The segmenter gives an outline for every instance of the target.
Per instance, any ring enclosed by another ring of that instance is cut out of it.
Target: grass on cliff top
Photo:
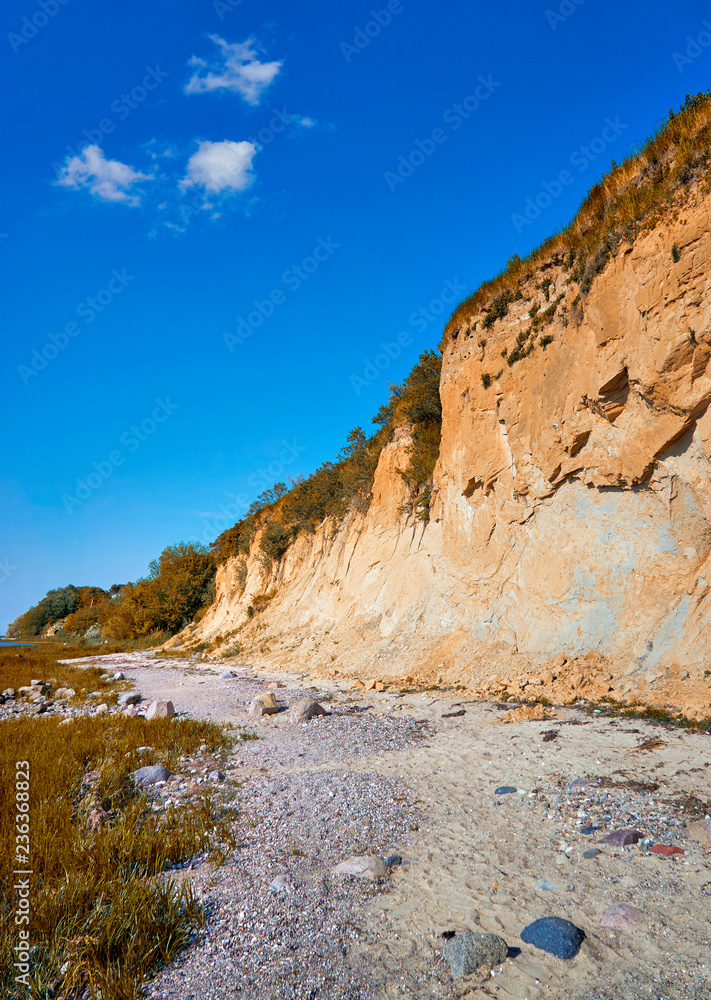
[[[445,328],[444,341],[459,326],[470,321],[483,309],[487,310],[486,326],[507,314],[509,303],[514,299],[519,281],[530,279],[538,266],[557,255],[572,272],[571,277],[584,293],[588,291],[596,274],[600,273],[622,239],[631,241],[643,230],[653,228],[662,213],[688,189],[692,182],[707,181],[711,170],[711,92],[703,92],[693,96],[688,95],[679,112],[670,111],[669,117],[638,151],[619,164],[613,163],[611,170],[591,189],[571,223],[561,231],[549,238],[524,259],[515,254],[500,274],[483,284],[456,308]]]
[[[157,877],[166,867],[207,850],[218,863],[235,843],[229,813],[220,813],[211,794],[204,794],[191,806],[154,814],[145,792],[136,788],[130,775],[139,765],[161,763],[176,769],[179,756],[200,752],[221,753],[233,742],[224,729],[208,722],[167,719],[145,720],[114,715],[77,718],[68,723],[44,716],[0,721],[0,842],[6,846],[0,857],[0,996],[15,1000],[59,998],[133,1000],[140,995],[141,983],[188,944],[196,927],[204,922],[203,906],[187,882],[180,887],[166,875]],[[29,870],[29,935],[30,955],[29,988],[15,980],[13,950],[20,941],[15,918],[20,900],[14,889],[16,870]],[[97,808],[109,814],[104,826],[90,830],[88,815]],[[29,762],[29,789],[25,780],[25,768],[16,769],[17,761]],[[30,663],[33,676],[44,671]],[[151,746],[152,752],[136,752],[142,746]],[[12,676],[16,683],[30,678]]]

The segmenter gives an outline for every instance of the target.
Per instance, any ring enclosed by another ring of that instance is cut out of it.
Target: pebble
[[[481,968],[490,969],[501,964],[506,960],[508,953],[508,947],[504,939],[497,935],[486,933],[465,932],[456,934],[445,942],[442,950],[444,958],[448,963],[452,976],[456,978],[461,978],[475,972]]]
[[[306,722],[318,716],[325,716],[329,714],[319,703],[311,699],[301,699],[292,706],[290,713],[290,724],[298,724]]]
[[[598,843],[605,844],[616,847],[626,847],[637,843],[643,836],[640,832],[632,829],[619,829],[612,832],[599,840]]]
[[[125,676],[123,672],[119,671],[118,671],[113,674],[113,680],[116,681],[120,681],[125,679]]]
[[[274,694],[270,690],[261,694],[257,695],[250,704],[249,713],[250,717],[257,718],[267,715],[277,714],[278,708]]]
[[[385,857],[384,860],[386,864],[390,868],[396,867],[401,865],[403,860],[402,857],[396,854],[392,854]]]
[[[537,882],[536,887],[537,889],[547,891],[557,891],[557,887],[552,884],[545,879],[541,879]]]
[[[583,852],[582,857],[588,859],[595,858],[603,853],[600,849],[596,848],[591,848]]]
[[[690,825],[687,832],[690,838],[698,842],[707,847],[711,847],[711,820],[708,816],[703,819]]]
[[[225,781],[225,774],[221,771],[216,769],[209,773],[208,777],[211,782],[217,783],[221,783]]]
[[[126,692],[119,695],[118,702],[119,707],[137,705],[141,700],[141,694],[137,692]]]
[[[685,854],[684,850],[672,845],[657,844],[650,847],[650,852],[656,854],[666,857]]]
[[[520,937],[524,942],[563,959],[571,959],[576,956],[585,937],[585,932],[566,919],[554,916],[537,919],[522,930]]]
[[[231,670],[228,670],[221,673],[218,678],[223,680],[230,679],[234,678],[238,676],[236,672]]]
[[[160,781],[164,781],[171,777],[172,772],[163,765],[148,765],[140,768],[133,773],[134,780],[137,785],[146,786],[156,783]]]
[[[499,795],[509,794],[513,794],[517,792],[517,788],[513,786],[501,786],[496,788],[494,794]]]
[[[269,885],[270,890],[279,894],[292,894],[294,886],[291,876],[284,874],[275,877]]]
[[[171,718],[175,716],[175,710],[172,701],[153,701],[149,706],[145,715],[146,720],[151,720],[155,718]]]
[[[600,926],[621,931],[628,931],[634,929],[639,923],[643,916],[642,911],[633,906],[623,903],[618,903],[608,908],[602,915],[600,919]]]
[[[595,832],[595,827],[591,826],[582,826],[580,832],[585,835],[591,835]]]
[[[375,857],[354,856],[335,866],[332,870],[332,874],[342,874],[349,875],[374,881],[384,877],[389,873],[390,869],[383,858]]]

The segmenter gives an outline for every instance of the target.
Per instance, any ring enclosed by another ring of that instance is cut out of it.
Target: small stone
[[[169,769],[162,765],[150,765],[139,768],[134,774],[134,781],[137,785],[146,786],[156,784],[157,782],[164,781],[171,777],[171,773]]]
[[[498,795],[513,794],[517,792],[516,787],[512,786],[501,786],[496,789],[494,794]]]
[[[361,680],[357,679],[350,686],[352,690],[354,689],[365,690],[365,684]]]
[[[311,699],[302,699],[293,705],[290,712],[290,724],[298,724],[309,721],[315,717],[328,715],[328,712],[317,702]]]
[[[225,781],[225,776],[223,772],[219,770],[214,770],[208,774],[208,779],[215,783],[221,783]]]
[[[650,852],[666,857],[669,857],[677,855],[682,855],[685,853],[683,849],[670,845],[657,844],[650,847]]]
[[[399,866],[402,864],[402,857],[396,854],[393,854],[388,856],[383,859],[390,869],[391,868]]]
[[[275,877],[269,885],[270,890],[279,894],[292,894],[294,887],[292,879],[289,875],[282,874]]]
[[[140,703],[142,695],[137,692],[123,692],[118,699],[118,704],[120,707],[134,705]]]
[[[598,841],[598,843],[605,844],[616,847],[626,847],[637,843],[644,836],[640,832],[632,829],[619,829],[612,832]]]
[[[556,887],[545,879],[541,879],[537,882],[536,887],[537,889],[547,891],[557,891]]]
[[[224,679],[222,680],[230,679],[234,678],[238,676],[236,672],[229,670],[223,672],[219,675],[218,679]]]
[[[376,681],[374,686],[374,690],[378,692],[381,692],[385,690],[385,684],[381,681]]]
[[[120,681],[125,679],[125,676],[123,672],[119,671],[118,671],[113,674],[113,680],[116,681]]]
[[[588,787],[591,783],[588,779],[582,778],[576,778],[569,782],[567,786],[567,789],[569,792],[582,790]]]
[[[382,858],[378,857],[367,857],[355,856],[349,858],[332,869],[332,874],[340,874],[349,875],[374,881],[384,877],[389,873],[390,868]]]
[[[366,681],[365,684],[365,690],[370,691],[375,689],[378,682],[378,679],[373,678]]]
[[[508,947],[504,939],[497,935],[486,933],[465,932],[456,934],[445,942],[442,949],[443,957],[447,962],[452,976],[456,978],[462,978],[475,972],[481,968],[491,969],[501,964],[506,960],[508,953]]]
[[[582,857],[588,859],[595,858],[603,853],[600,849],[596,848],[592,848],[583,852]]]
[[[135,705],[129,705],[125,706],[121,709],[122,714],[128,717],[138,717],[138,712]]]
[[[524,942],[563,959],[571,959],[576,956],[585,937],[585,932],[566,919],[554,916],[541,918],[526,926],[522,931],[520,936]]]
[[[689,837],[693,840],[702,844],[702,846],[711,847],[711,818],[707,817],[689,825],[687,832]]]
[[[279,711],[274,694],[270,691],[267,691],[262,694],[256,696],[251,703],[249,710],[250,717],[257,718],[262,716],[275,714]]]
[[[175,710],[172,701],[153,701],[148,708],[145,715],[146,720],[151,720],[155,718],[171,718],[175,716]]]
[[[109,711],[109,707],[107,703],[103,703],[97,707],[94,714],[98,715],[107,714]]]
[[[10,688],[6,689],[2,692],[5,697],[9,699],[14,699],[16,696],[16,689],[10,687]]]
[[[643,912],[633,906],[622,903],[618,903],[607,909],[602,915],[600,919],[600,926],[620,931],[628,931],[634,929],[639,923],[643,916]]]
[[[53,697],[57,700],[67,700],[70,698],[75,696],[75,690],[71,688],[57,688]]]
[[[582,826],[580,832],[585,835],[591,835],[595,832],[595,828],[592,825]]]

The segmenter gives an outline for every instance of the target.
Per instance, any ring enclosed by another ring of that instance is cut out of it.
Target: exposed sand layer
[[[286,710],[255,722],[247,718],[248,703],[264,684],[248,667],[232,667],[239,677],[219,680],[216,666],[135,656],[114,657],[147,700],[170,698],[179,712],[251,726],[261,739],[239,745],[233,757],[234,773],[247,781],[241,791],[254,816],[248,863],[235,856],[223,869],[190,871],[223,923],[209,927],[202,941],[151,987],[155,998],[233,997],[235,969],[248,962],[254,974],[238,995],[301,998],[495,997],[519,1000],[630,1000],[711,997],[711,849],[690,838],[689,825],[711,813],[711,736],[641,721],[588,714],[584,707],[551,710],[547,719],[529,719],[533,713],[445,691],[414,692],[349,690],[343,682],[322,680],[315,691],[303,676],[269,674],[285,686],[274,691],[284,709],[306,693],[319,698],[333,715],[291,728]],[[339,941],[338,982],[321,982],[305,956],[277,980],[268,978],[282,955],[266,929],[272,919],[277,938],[307,912],[320,913],[309,894],[317,884],[334,886],[330,870],[353,846],[366,854],[370,836],[373,854],[393,850],[405,859],[374,891],[347,880],[336,888],[341,924],[304,927],[302,941],[314,951],[312,934]],[[499,933],[514,952],[497,971],[453,982],[441,958],[444,932],[467,929]],[[564,917],[585,931],[586,939],[573,960],[560,960],[521,941],[524,926],[547,914]],[[287,873],[297,886],[287,905],[269,909],[269,920],[247,925],[225,901],[242,896],[257,910],[268,905],[273,877]],[[639,925],[628,932],[600,927],[602,913],[618,902],[640,909]],[[402,795],[402,813],[386,843],[386,829],[373,824],[371,811]],[[646,839],[621,850],[597,842],[618,828],[633,828]],[[659,844],[677,846],[685,853],[666,858],[649,850]],[[208,992],[197,984],[211,962],[216,971]],[[389,794],[380,804],[372,782],[380,780]],[[602,852],[595,859],[582,856],[594,846]],[[514,793],[494,794],[501,785],[516,788]],[[290,836],[301,854],[284,849]],[[335,931],[357,923],[358,934]],[[228,945],[216,944],[217,930]]]

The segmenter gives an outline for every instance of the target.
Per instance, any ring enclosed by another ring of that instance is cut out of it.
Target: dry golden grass
[[[218,863],[235,843],[232,828],[233,812],[220,811],[209,792],[193,803],[161,813],[151,811],[146,793],[135,787],[131,773],[143,764],[162,763],[174,770],[181,755],[223,752],[234,741],[225,731],[212,723],[183,720],[127,718],[113,715],[77,718],[67,723],[43,716],[0,721],[0,842],[6,846],[0,861],[0,995],[9,998],[87,997],[117,1000],[135,1000],[142,981],[187,944],[195,928],[204,920],[203,909],[187,882],[179,889],[163,871],[170,865],[208,850]],[[15,803],[16,761],[29,761],[29,797],[30,939],[31,951],[30,990],[14,981],[13,948],[19,943],[13,873],[21,858],[16,852],[17,812]],[[27,676],[11,674],[16,684],[47,672],[48,656],[41,651],[35,661],[31,650],[28,663],[11,670],[29,670]],[[94,809],[104,815],[103,825],[90,830],[89,816]],[[72,676],[56,668],[53,674],[65,684]],[[152,752],[136,753],[139,746],[151,746]],[[66,647],[58,647],[55,655],[63,657]]]
[[[711,172],[711,92],[688,97],[679,112],[671,115],[639,152],[617,165],[592,188],[572,222],[566,228],[548,239],[524,259],[514,256],[500,274],[483,284],[456,308],[446,326],[443,345],[455,329],[472,322],[485,310],[484,325],[504,316],[517,292],[519,283],[530,279],[538,266],[556,257],[571,270],[571,280],[576,282],[584,295],[594,278],[604,267],[612,250],[623,239],[631,241],[644,230],[653,228],[663,212],[676,202],[682,202],[694,182],[707,183]]]

